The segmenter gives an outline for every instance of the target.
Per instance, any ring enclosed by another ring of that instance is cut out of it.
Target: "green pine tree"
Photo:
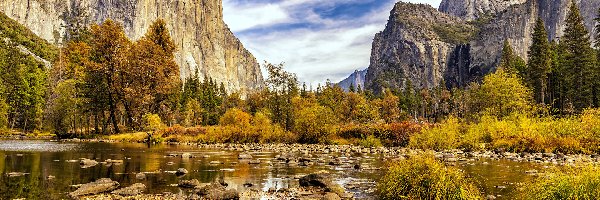
[[[515,54],[513,49],[508,40],[505,40],[503,47],[502,54],[500,62],[498,66],[498,69],[502,69],[506,72],[510,74],[516,74],[523,78],[524,77],[525,77],[524,73],[527,71],[526,66],[527,68],[526,62],[519,56]]]
[[[548,73],[550,72],[551,58],[550,45],[548,41],[548,36],[542,20],[538,18],[534,29],[534,33],[532,34],[533,42],[528,52],[529,59],[527,75],[528,84],[533,90],[534,97],[537,103],[547,103],[546,99],[548,83]]]
[[[561,64],[564,69],[563,76],[566,90],[565,97],[568,102],[576,111],[580,111],[595,104],[596,89],[597,75],[597,68],[595,64],[596,57],[591,45],[589,33],[584,24],[583,18],[580,14],[579,9],[575,3],[572,3],[566,21],[566,25],[565,34],[562,39],[561,46],[563,48],[561,58]]]

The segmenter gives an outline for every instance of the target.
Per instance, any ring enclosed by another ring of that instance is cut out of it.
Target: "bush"
[[[454,149],[459,147],[461,134],[461,125],[458,119],[451,116],[445,121],[439,125],[427,129],[423,129],[420,133],[414,135],[410,140],[409,146],[413,148],[422,149],[444,150],[449,149]]]
[[[463,173],[457,169],[448,167],[434,159],[432,155],[424,155],[422,156],[417,156],[398,162],[394,162],[389,168],[386,174],[377,186],[378,194],[381,199],[478,199],[482,199],[481,195],[477,187],[473,185],[471,181],[465,177]]]
[[[581,168],[566,168],[561,171],[556,169],[554,171],[549,173],[534,180],[521,189],[520,197],[523,199],[538,199],[542,200],[565,199],[600,199],[600,169],[596,166],[586,166]]]
[[[361,140],[360,143],[361,146],[369,148],[381,147],[383,146],[380,140],[374,136],[372,135],[371,135],[366,138]]]
[[[574,117],[557,119],[549,117],[545,118],[533,118],[526,114],[514,113],[501,119],[495,116],[487,115],[482,116],[477,123],[461,122],[457,119],[452,117],[436,126],[424,128],[421,132],[410,137],[410,147],[423,149],[444,150],[460,148],[466,150],[490,150],[503,149],[512,152],[549,152],[571,154],[584,153],[589,154],[598,152],[600,147],[600,110],[591,108],[578,117]]]

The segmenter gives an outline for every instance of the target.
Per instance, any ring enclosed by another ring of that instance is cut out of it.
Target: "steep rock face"
[[[340,86],[343,89],[347,91],[349,91],[350,87],[353,86],[354,86],[356,90],[359,87],[364,88],[365,79],[367,72],[366,68],[365,70],[357,70],[353,73],[347,78],[343,80],[336,85]]]
[[[382,88],[403,88],[405,81],[411,81],[413,86],[420,88],[431,88],[443,81],[449,87],[462,87],[473,81],[478,80],[484,75],[493,71],[500,60],[503,42],[508,39],[518,55],[527,60],[527,51],[532,42],[531,36],[536,19],[540,16],[545,22],[549,35],[549,39],[559,40],[564,31],[566,18],[571,0],[528,0],[524,3],[511,5],[501,11],[488,11],[493,15],[483,23],[479,20],[476,24],[460,13],[469,13],[473,8],[486,7],[493,7],[490,1],[477,1],[445,0],[441,6],[440,10],[446,10],[450,7],[464,9],[450,12],[458,16],[450,16],[427,6],[398,3],[393,11],[387,26],[383,32],[377,34],[374,40],[370,65],[366,79],[366,86],[376,92]],[[580,8],[587,28],[591,32],[594,26],[594,19],[600,6],[600,0],[578,0],[577,4]],[[435,28],[441,25],[459,27],[475,26],[477,34],[462,40],[447,40],[454,37],[453,31],[441,31]],[[398,12],[400,8],[404,8],[405,12]],[[416,24],[418,28],[406,25]],[[452,23],[448,23],[448,19],[452,19]],[[440,36],[447,35],[444,37],[431,37]],[[409,19],[408,21],[398,19]]]
[[[489,15],[493,15],[501,12],[513,5],[521,4],[526,2],[526,0],[443,0],[440,5],[439,10],[446,13],[456,16],[460,17],[466,20],[473,20],[483,16]]]
[[[131,39],[136,40],[142,37],[153,22],[160,18],[165,20],[177,47],[176,60],[180,66],[181,78],[190,77],[197,69],[201,77],[207,75],[218,81],[224,83],[228,91],[239,91],[244,92],[260,87],[263,81],[259,66],[254,57],[243,46],[240,41],[236,38],[223,21],[222,0],[68,0],[0,0],[0,10],[9,16],[30,29],[39,36],[53,43],[60,43],[65,33],[65,27],[71,26],[75,17],[87,25],[95,23],[100,23],[107,19],[112,19],[123,24],[126,33]]]
[[[478,67],[483,69],[482,73],[485,74],[493,70],[500,60],[503,41],[508,40],[511,44],[517,54],[528,61],[527,52],[532,43],[532,39],[531,35],[536,21],[538,17],[544,21],[549,35],[549,39],[559,41],[566,26],[564,22],[569,11],[570,0],[529,0],[526,3],[514,6],[499,14],[489,23],[482,26],[479,35],[469,44],[473,47],[471,56],[472,60],[471,67]],[[579,6],[587,28],[590,33],[593,32],[595,23],[594,19],[600,6],[600,1],[594,0],[581,0],[576,2]]]
[[[420,4],[414,4],[399,2],[392,11],[387,25],[384,31],[376,34],[372,49],[371,62],[366,77],[366,87],[377,92],[384,88],[403,88],[409,83],[414,86],[420,88],[430,88],[439,85],[442,81],[445,73],[463,71],[465,70],[449,70],[449,59],[452,54],[456,54],[453,64],[468,64],[468,61],[462,61],[462,52],[454,53],[456,47],[461,43],[469,39],[474,31],[474,27],[462,22],[459,18],[439,12],[431,6]],[[450,66],[456,68],[465,68],[465,66]]]

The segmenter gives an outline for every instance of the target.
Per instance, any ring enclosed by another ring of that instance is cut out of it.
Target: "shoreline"
[[[351,154],[379,155],[387,159],[403,159],[410,156],[429,153],[434,155],[436,159],[449,163],[454,163],[474,161],[483,159],[502,160],[502,159],[517,162],[526,162],[544,164],[551,164],[561,166],[567,165],[590,164],[600,164],[600,155],[596,154],[573,154],[551,153],[527,153],[529,152],[516,153],[505,151],[465,151],[457,149],[440,151],[415,149],[403,147],[365,147],[357,145],[336,145],[314,144],[283,144],[279,143],[263,144],[254,143],[248,144],[238,144],[234,143],[218,144],[185,143],[177,142],[164,142],[157,144],[170,145],[178,145],[195,146],[201,149],[215,149],[227,151],[248,152],[262,152],[266,151],[275,152],[286,152],[290,154],[302,153],[303,154],[313,154],[318,153],[322,154],[339,153],[349,156],[355,156]],[[64,139],[62,140],[52,140],[62,142],[88,142],[134,144],[146,144],[138,142],[128,142],[100,139]]]
[[[450,164],[455,163],[473,161],[482,159],[507,160],[517,162],[526,162],[544,164],[551,164],[560,166],[567,165],[590,164],[600,164],[600,155],[596,154],[575,154],[528,152],[515,153],[508,151],[497,150],[471,151],[465,151],[458,149],[438,151],[431,150],[413,149],[405,147],[365,147],[358,145],[351,145],[302,144],[298,143],[291,144],[275,143],[260,144],[256,143],[240,144],[236,143],[214,144],[208,144],[189,142],[162,142],[160,143],[153,143],[150,145],[176,145],[195,146],[201,149],[213,149],[242,152],[257,151],[286,152],[290,154],[297,153],[311,154],[318,153],[324,154],[335,153],[345,154],[347,156],[354,156],[350,154],[366,154],[383,156],[388,159],[403,159],[409,156],[428,153],[434,155],[436,159]],[[103,138],[81,139],[77,138],[69,139],[58,139],[54,136],[48,135],[35,136],[19,133],[21,134],[8,134],[0,135],[0,140],[45,140],[57,142],[69,142],[78,143],[82,142],[91,143],[139,144],[148,144],[141,142],[118,141]]]

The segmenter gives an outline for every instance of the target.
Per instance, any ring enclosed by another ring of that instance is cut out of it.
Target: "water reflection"
[[[343,185],[358,198],[373,198],[373,188],[377,179],[382,176],[383,170],[376,170],[382,166],[386,159],[379,155],[356,155],[348,158],[338,157],[340,159],[347,159],[352,163],[360,163],[375,170],[357,170],[341,167],[334,167],[327,165],[328,159],[342,155],[328,154],[313,155],[313,159],[319,163],[306,167],[288,164],[272,159],[278,154],[265,152],[251,154],[256,159],[262,160],[260,164],[252,164],[237,159],[238,152],[204,149],[188,146],[157,145],[149,147],[144,144],[73,143],[65,143],[45,141],[0,141],[0,182],[0,199],[24,198],[29,199],[66,199],[68,192],[73,191],[72,185],[87,183],[102,178],[109,178],[119,182],[123,187],[138,183],[144,183],[147,187],[146,193],[161,193],[166,192],[179,193],[183,191],[172,185],[183,179],[196,179],[205,183],[212,182],[218,178],[222,178],[234,188],[242,192],[251,189],[263,190],[287,188],[299,186],[295,177],[319,171],[327,171],[333,174],[337,182]],[[478,181],[486,194],[503,195],[499,198],[510,199],[510,195],[517,184],[531,178],[523,174],[527,169],[543,167],[534,164],[505,161],[477,161],[458,165]],[[93,167],[82,169],[79,164],[80,158],[87,158],[101,162],[108,159],[124,161],[121,163],[101,163]],[[174,174],[164,172],[177,170],[179,168],[186,168],[191,173],[179,178]],[[188,158],[167,155],[174,154],[180,155],[184,152],[191,153],[194,157]],[[23,176],[11,177],[6,175],[12,172],[27,173]],[[144,171],[146,178],[139,181],[135,175]],[[215,161],[222,164],[210,164]],[[49,175],[56,178],[49,179]]]

